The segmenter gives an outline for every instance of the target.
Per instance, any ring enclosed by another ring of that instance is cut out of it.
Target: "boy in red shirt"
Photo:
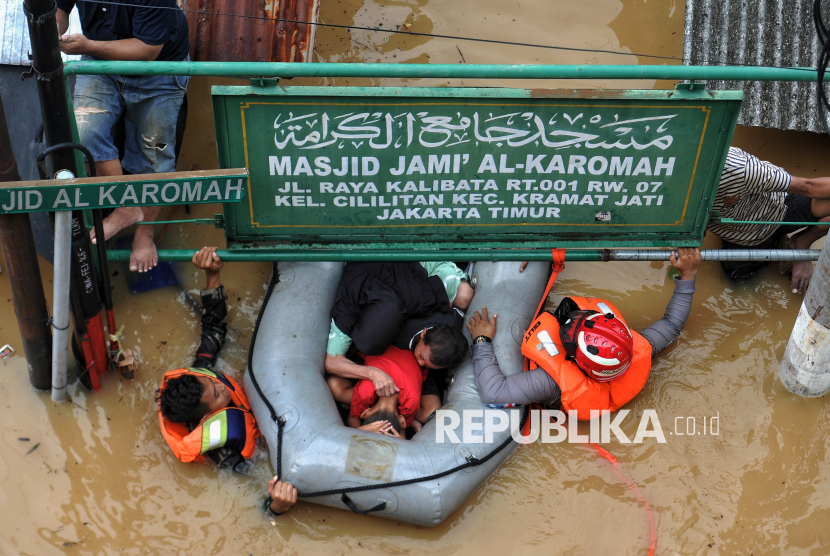
[[[366,379],[354,383],[348,379],[336,376],[328,376],[327,383],[336,401],[350,405],[350,413],[346,423],[352,427],[402,438],[402,431],[410,426],[420,405],[421,387],[427,375],[426,369],[422,369],[417,363],[412,351],[391,346],[381,355],[365,357],[365,366],[379,368],[390,376],[401,391],[388,396],[378,396],[373,381]]]

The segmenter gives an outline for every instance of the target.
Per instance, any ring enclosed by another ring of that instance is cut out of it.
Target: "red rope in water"
[[[637,487],[620,471],[617,459],[609,452],[595,443],[591,443],[597,450],[612,466],[612,470],[633,490],[637,497],[644,506],[647,512],[649,522],[651,541],[650,539],[649,556],[653,556],[655,545],[655,539],[653,519],[651,510],[649,505]]]
[[[638,498],[646,508],[650,529],[650,546],[648,556],[654,556],[655,539],[652,513],[649,505],[637,487],[623,475],[619,468],[618,462],[612,454],[597,444],[591,443],[604,458],[612,465],[612,469],[635,493]],[[535,321],[538,317],[558,276],[558,274],[564,270],[565,249],[552,249],[552,256],[553,262],[552,273],[541,301],[532,321]],[[522,434],[527,437],[530,433],[531,419],[528,419],[523,428]],[[529,370],[530,364],[530,360],[524,357],[525,371]]]

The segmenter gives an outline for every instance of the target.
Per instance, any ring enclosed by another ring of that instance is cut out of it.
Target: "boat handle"
[[[341,499],[348,508],[355,513],[364,515],[372,512],[384,510],[386,506],[386,502],[384,501],[377,505],[369,509],[363,510],[358,508],[350,498],[343,492]]]

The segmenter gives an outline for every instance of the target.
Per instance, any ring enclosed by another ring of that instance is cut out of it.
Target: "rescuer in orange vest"
[[[681,272],[675,280],[675,289],[663,318],[639,333],[631,330],[618,310],[609,302],[601,299],[581,297],[566,297],[554,312],[543,311],[531,324],[523,336],[522,353],[531,363],[530,371],[504,376],[498,364],[491,343],[496,331],[496,314],[488,318],[486,307],[474,313],[467,326],[473,340],[473,361],[476,382],[484,404],[524,404],[538,403],[552,409],[576,410],[579,420],[589,420],[591,409],[616,411],[640,392],[646,383],[651,367],[651,358],[670,344],[681,333],[690,312],[697,271],[701,264],[700,250],[696,248],[681,248],[671,254],[670,263]]]
[[[220,465],[242,472],[247,472],[247,460],[253,456],[259,432],[244,390],[235,380],[213,369],[227,333],[227,297],[220,282],[220,270],[224,264],[216,253],[216,247],[205,247],[195,254],[191,262],[206,273],[206,289],[201,291],[203,305],[201,341],[192,367],[166,372],[157,395],[160,426],[164,437],[176,457],[185,462],[200,461],[206,456]],[[273,477],[267,485],[271,499],[268,509],[275,515],[282,514],[297,502],[297,491],[293,486]]]

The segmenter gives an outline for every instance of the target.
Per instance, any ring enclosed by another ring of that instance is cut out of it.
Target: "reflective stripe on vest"
[[[201,455],[210,450],[224,446],[227,439],[228,428],[227,411],[221,411],[201,423],[202,429],[202,438]]]
[[[566,354],[559,335],[560,325],[550,313],[544,312],[531,325],[525,335],[522,344],[522,352],[525,357],[546,371],[557,383],[562,393],[562,406],[564,411],[577,410],[578,420],[590,420],[590,410],[608,410],[614,412],[634,398],[642,389],[647,381],[651,366],[651,346],[646,339],[636,332],[632,331],[633,341],[633,357],[628,370],[618,377],[606,382],[599,382],[590,378],[572,361],[566,359]],[[571,297],[581,310],[594,310],[604,313],[612,312],[628,326],[617,309],[610,302],[599,299]]]

